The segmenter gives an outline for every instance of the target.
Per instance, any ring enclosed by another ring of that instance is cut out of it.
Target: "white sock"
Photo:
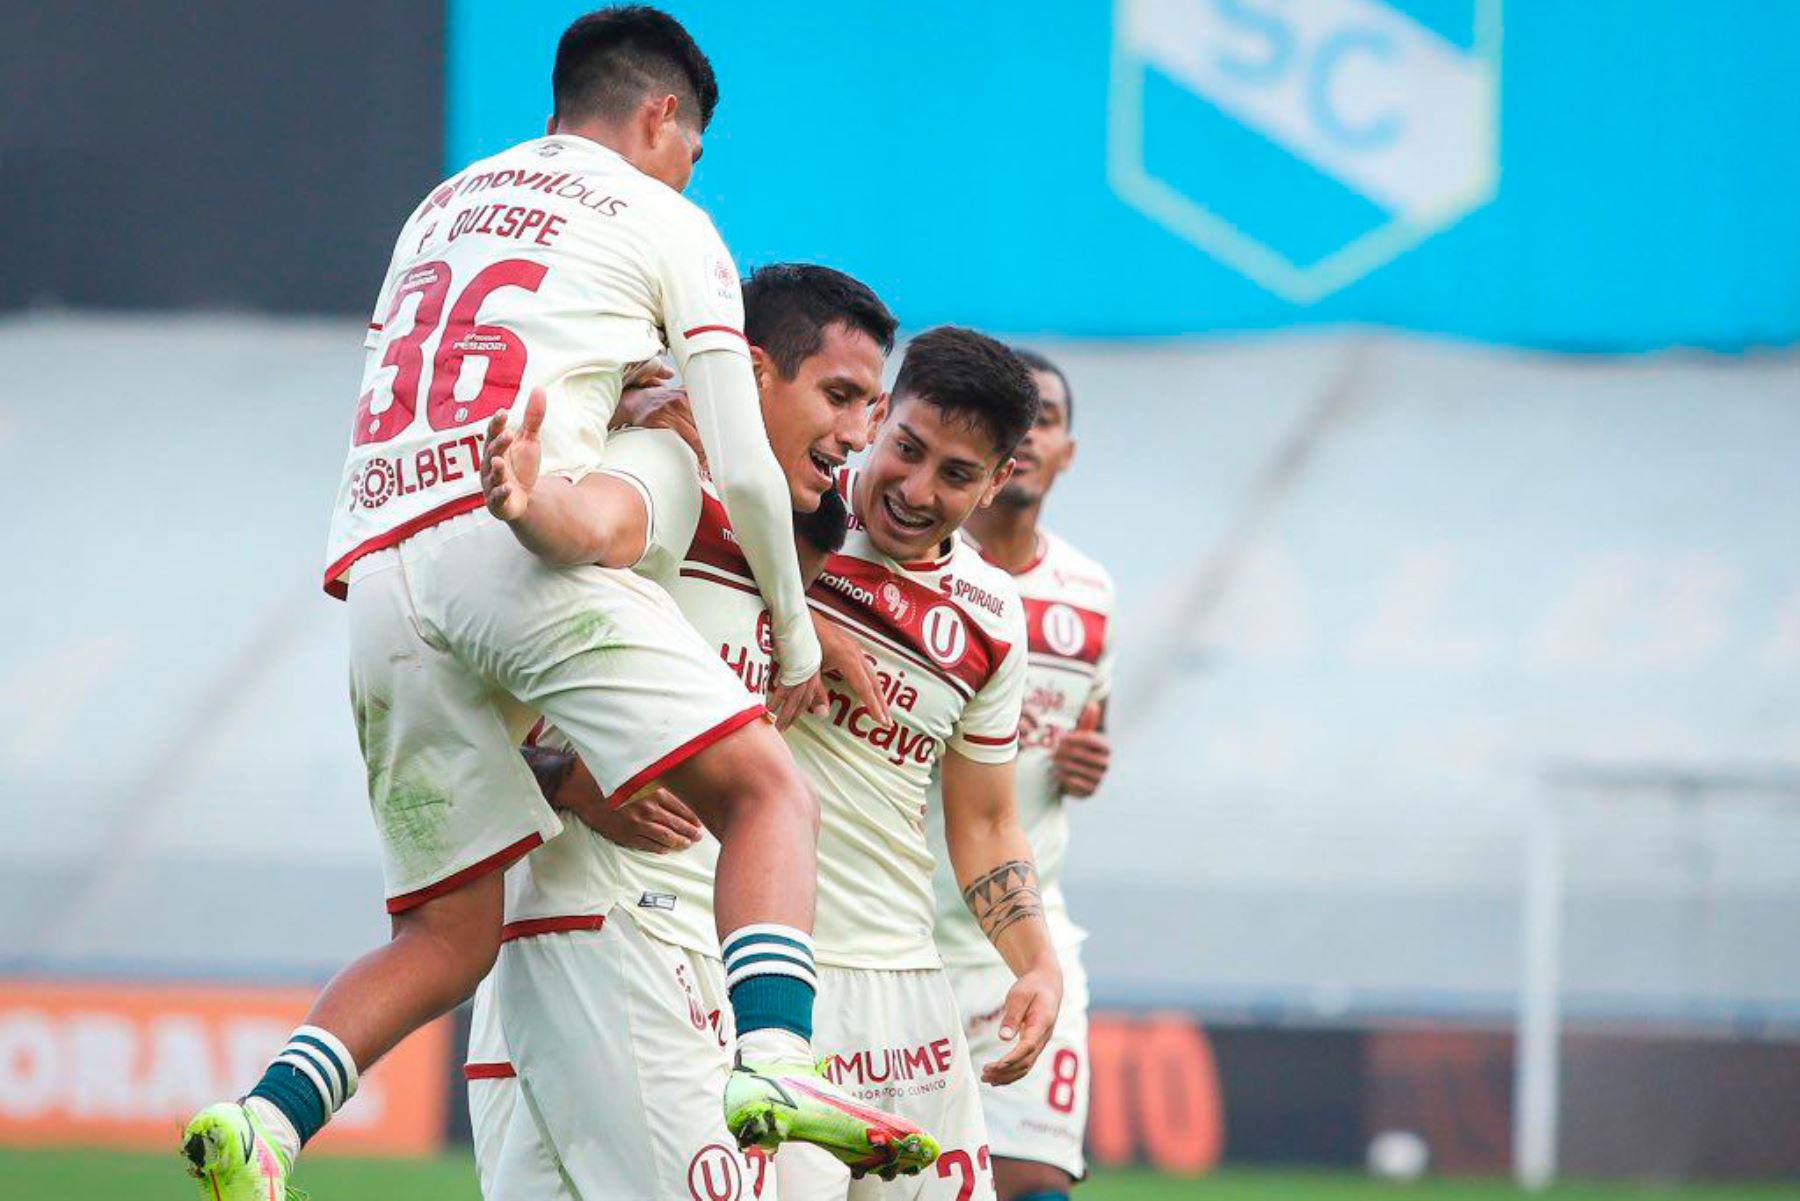
[[[740,1056],[744,1063],[754,1066],[795,1063],[810,1064],[813,1059],[811,1045],[797,1034],[781,1028],[769,1027],[750,1032],[739,1037],[737,1044]]]
[[[292,1165],[297,1159],[300,1148],[300,1139],[298,1133],[283,1112],[266,1098],[251,1096],[244,1100],[243,1105],[261,1121],[269,1138],[283,1154],[286,1163]]]

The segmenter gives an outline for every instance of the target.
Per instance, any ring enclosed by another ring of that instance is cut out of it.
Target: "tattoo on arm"
[[[1044,915],[1037,873],[1032,863],[1025,860],[1013,860],[1002,864],[977,879],[963,891],[964,900],[990,941],[997,940],[1002,932],[1020,920]]]

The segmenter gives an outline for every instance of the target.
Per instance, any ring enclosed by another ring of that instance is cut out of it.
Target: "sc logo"
[[[1492,199],[1498,180],[1497,119],[1501,0],[1459,0],[1465,20],[1426,24],[1403,11],[1405,0],[1117,0],[1109,108],[1108,174],[1116,195],[1148,217],[1267,288],[1299,304],[1311,303],[1382,265]],[[1258,133],[1269,145],[1245,171],[1243,140],[1220,136],[1214,115]],[[1313,241],[1320,226],[1345,231],[1322,249]],[[1268,204],[1270,186],[1282,189],[1284,204]],[[1188,103],[1156,103],[1171,92],[1188,97]],[[1298,221],[1293,216],[1295,194],[1307,198]],[[1451,40],[1460,28],[1468,45]]]

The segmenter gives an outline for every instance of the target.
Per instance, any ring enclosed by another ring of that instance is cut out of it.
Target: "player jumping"
[[[487,419],[541,392],[543,473],[532,520],[547,528],[588,505],[625,369],[668,348],[683,372],[711,469],[749,568],[768,604],[780,671],[769,704],[786,720],[815,701],[820,657],[796,563],[787,487],[763,431],[732,260],[704,213],[682,198],[719,93],[710,66],[681,25],[659,11],[635,6],[600,10],[572,23],[557,47],[549,134],[474,165],[434,189],[402,228],[370,327],[369,354],[330,542],[326,589],[347,598],[353,703],[383,855],[393,939],[336,977],[245,1099],[207,1107],[185,1128],[182,1151],[211,1201],[264,1201],[281,1193],[299,1150],[352,1095],[359,1075],[409,1033],[466,998],[492,966],[502,936],[502,871],[561,828],[514,748],[536,713],[548,717],[578,745],[614,805],[665,779],[721,838],[715,900],[740,1043],[752,1063],[807,1065],[815,980],[810,951],[818,806],[765,713],[657,587],[634,574],[589,566],[600,554],[548,563],[484,511],[478,469]],[[800,1120],[784,1132],[799,1139],[815,1134]]]
[[[1100,728],[1111,678],[1113,587],[1107,572],[1040,524],[1043,505],[1052,486],[1074,459],[1071,392],[1061,371],[1041,355],[1019,350],[1038,386],[1041,404],[1036,424],[1015,453],[1017,467],[993,505],[974,513],[965,529],[991,563],[1011,574],[1024,601],[1030,652],[1017,773],[1018,809],[1041,875],[1044,910],[1062,965],[1066,988],[1054,1035],[1035,1068],[1012,1088],[981,1090],[999,1201],[1063,1201],[1085,1172],[1083,1149],[1090,1076],[1087,1052],[1087,985],[1079,950],[1085,934],[1069,917],[1061,883],[1069,838],[1064,798],[1093,796],[1108,766],[1111,746]],[[960,888],[939,857],[937,937],[974,1054],[996,1054],[1004,1047],[998,1034],[1011,975],[961,901]],[[932,821],[933,846],[943,847],[943,825]]]

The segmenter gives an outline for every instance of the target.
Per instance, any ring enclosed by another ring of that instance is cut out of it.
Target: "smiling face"
[[[1028,507],[1042,502],[1057,478],[1072,462],[1076,447],[1069,423],[1070,409],[1067,388],[1055,372],[1033,369],[1032,377],[1038,388],[1040,406],[1036,422],[1022,440],[1015,453],[1016,468],[997,500],[1003,506]]]
[[[794,510],[809,513],[817,509],[823,494],[833,486],[833,475],[848,457],[868,446],[874,408],[880,399],[885,355],[880,345],[867,333],[839,322],[824,328],[821,349],[800,361],[792,377],[783,377],[776,362],[759,348],[752,349],[763,413],[772,448],[788,482]]]
[[[976,509],[991,503],[1012,473],[1012,459],[1002,454],[986,429],[957,413],[947,413],[924,399],[908,396],[892,400],[876,432],[874,445],[865,468],[858,474],[853,507],[877,550],[892,559],[902,562],[930,559],[940,544],[956,532]]]

